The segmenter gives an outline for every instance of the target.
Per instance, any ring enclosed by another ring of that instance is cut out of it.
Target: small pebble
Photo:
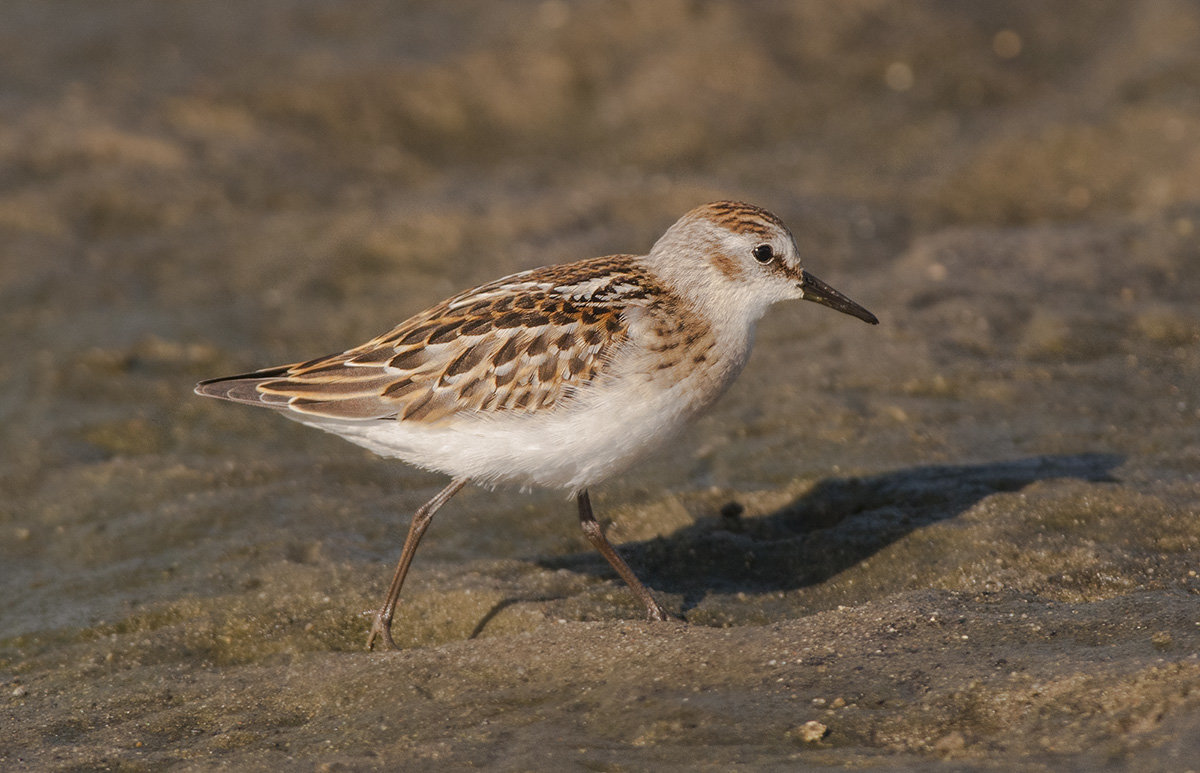
[[[950,754],[962,750],[966,745],[966,740],[963,734],[958,731],[951,731],[938,740],[934,745],[934,750],[944,754]]]
[[[820,722],[814,720],[810,720],[801,725],[796,731],[799,738],[806,743],[814,743],[822,739],[828,731],[827,726]]]

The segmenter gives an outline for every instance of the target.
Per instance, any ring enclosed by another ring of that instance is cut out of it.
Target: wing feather
[[[551,410],[569,402],[581,386],[600,376],[628,334],[623,312],[628,306],[648,303],[649,276],[628,256],[615,256],[523,272],[459,294],[404,322],[386,334],[348,351],[306,362],[202,383],[195,390],[203,395],[339,420],[396,419],[413,422],[438,422],[463,413],[527,412]]]

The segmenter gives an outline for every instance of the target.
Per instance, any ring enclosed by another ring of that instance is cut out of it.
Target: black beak
[[[802,292],[802,299],[812,301],[858,318],[870,324],[878,324],[878,319],[866,309],[808,272],[804,270],[799,287]]]

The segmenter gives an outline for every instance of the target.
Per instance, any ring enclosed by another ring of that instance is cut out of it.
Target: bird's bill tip
[[[804,271],[802,280],[799,284],[802,299],[812,301],[860,319],[872,325],[879,323],[878,318],[864,307],[830,286],[809,272]]]

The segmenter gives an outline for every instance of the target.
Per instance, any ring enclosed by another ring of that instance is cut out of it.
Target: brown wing
[[[578,387],[598,377],[627,333],[621,310],[646,298],[644,274],[624,255],[523,272],[460,294],[412,318],[386,334],[346,352],[303,363],[200,383],[196,389],[199,394],[335,419],[361,420],[394,418],[411,421],[434,422],[463,412],[540,411],[567,402]]]

